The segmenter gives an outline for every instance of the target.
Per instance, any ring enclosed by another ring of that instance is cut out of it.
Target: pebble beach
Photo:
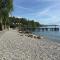
[[[9,30],[11,31],[6,31],[0,38],[0,60],[60,60],[60,43],[55,42],[51,41],[50,41],[47,39],[41,38],[43,39],[37,39],[25,36],[25,34],[20,33],[16,30]]]

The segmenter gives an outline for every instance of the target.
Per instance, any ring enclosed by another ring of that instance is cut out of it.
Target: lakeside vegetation
[[[10,27],[14,28],[17,27],[28,29],[32,28],[33,30],[37,27],[40,27],[40,23],[38,22],[33,21],[35,20],[29,20],[25,18],[19,18],[13,17],[9,17],[10,25]]]
[[[29,20],[25,18],[22,18],[10,17],[9,16],[13,10],[13,0],[0,0],[0,30],[7,29],[5,28],[9,29],[9,27],[13,27],[11,28],[17,27],[21,27],[25,28],[30,27],[33,29],[40,26],[40,23],[38,22],[33,21],[35,20]]]
[[[0,30],[3,30],[4,27],[4,29],[8,28],[9,30],[9,13],[10,15],[13,9],[13,0],[0,0]]]

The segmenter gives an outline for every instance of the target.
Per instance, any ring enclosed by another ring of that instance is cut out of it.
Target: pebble
[[[0,37],[0,60],[60,60],[60,44],[58,43],[51,42],[46,40],[43,39],[45,38],[41,39],[38,40],[36,38],[35,40],[26,36],[22,35],[24,36],[20,36],[21,34],[22,33],[18,34],[19,33],[15,30],[12,30],[8,31],[4,34],[3,35],[1,39]]]

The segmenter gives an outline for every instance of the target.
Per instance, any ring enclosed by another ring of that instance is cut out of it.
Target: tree
[[[10,21],[10,26],[11,28],[16,27],[20,28],[20,27],[24,30],[31,30],[31,31],[36,29],[36,28],[41,26],[42,25],[38,22],[33,21],[35,20],[29,20],[25,18],[19,18],[13,17],[9,17]],[[20,24],[15,24],[18,23]],[[13,23],[14,23],[14,24],[13,25]]]
[[[0,16],[1,14],[0,20],[1,26],[2,24],[6,27],[8,23],[9,25],[9,21],[8,17],[9,19],[9,14],[12,12],[13,8],[13,0],[0,0]]]

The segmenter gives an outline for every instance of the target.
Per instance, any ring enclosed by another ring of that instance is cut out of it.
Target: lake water
[[[60,31],[37,31],[33,32],[34,34],[46,37],[47,38],[49,38],[47,39],[55,42],[59,42],[60,44]]]

